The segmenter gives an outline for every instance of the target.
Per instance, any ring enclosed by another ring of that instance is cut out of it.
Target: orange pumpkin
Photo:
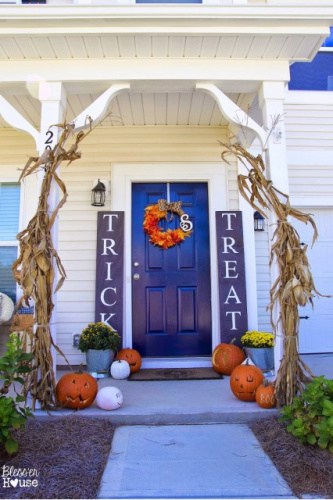
[[[97,395],[98,387],[97,381],[88,373],[69,373],[62,376],[59,380],[56,386],[56,397],[59,404],[64,407],[74,409],[82,409],[91,405]]]
[[[118,351],[116,358],[118,360],[124,360],[128,362],[130,367],[131,373],[134,373],[139,371],[141,367],[142,359],[140,354],[137,350],[129,348],[125,348]]]
[[[255,396],[255,399],[258,405],[262,408],[268,409],[270,408],[274,408],[276,405],[275,388],[273,384],[271,384],[265,379],[263,383],[257,388]]]
[[[239,365],[244,361],[245,357],[243,350],[239,347],[233,344],[221,343],[214,350],[212,356],[212,362],[214,370],[219,373],[227,375],[230,375],[235,367]]]
[[[243,401],[255,401],[255,397],[257,388],[264,381],[264,376],[261,370],[255,366],[251,365],[245,364],[236,367],[233,371],[230,378],[230,386],[233,393],[237,398]]]

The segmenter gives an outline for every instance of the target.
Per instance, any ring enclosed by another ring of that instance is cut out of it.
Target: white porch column
[[[245,263],[246,285],[247,308],[248,324],[249,330],[256,330],[258,327],[258,303],[257,288],[256,265],[255,240],[253,217],[253,208],[249,204],[239,192],[239,208],[242,212],[243,218],[243,227],[244,247],[246,250],[244,253]],[[248,173],[244,165],[238,160],[238,174],[246,175]]]
[[[289,194],[289,186],[285,134],[284,116],[285,84],[282,82],[263,82],[259,94],[259,102],[262,112],[264,125],[269,131],[272,127],[272,122],[279,116],[279,121],[273,133],[270,135],[265,153],[268,178],[272,180],[274,187],[280,190],[285,194]],[[283,355],[283,340],[281,326],[279,322],[277,329],[277,334],[275,352],[275,373],[278,369]],[[275,230],[277,221],[275,216],[270,215],[269,224],[269,240],[271,241],[274,230]],[[271,283],[274,283],[278,275],[278,265],[274,262],[271,267]],[[278,306],[272,314],[274,314],[274,320],[276,321],[279,315]]]
[[[64,119],[66,106],[66,94],[62,82],[41,82],[39,85],[39,99],[41,102],[41,121],[39,143],[39,154],[42,154],[46,147],[53,148],[62,130],[57,127],[53,127],[49,130],[51,125],[62,123]],[[59,189],[53,183],[49,197],[49,210],[51,214],[57,205],[59,200]],[[51,317],[50,326],[51,334],[54,342],[56,343],[56,322],[57,298],[54,294],[52,298],[54,305],[53,313]],[[51,230],[51,235],[54,247],[57,249],[58,245],[58,218],[57,216]],[[53,352],[54,364],[54,371],[56,366],[55,352]],[[41,173],[39,186],[40,191],[43,173]],[[55,285],[57,282],[57,272],[55,278]]]

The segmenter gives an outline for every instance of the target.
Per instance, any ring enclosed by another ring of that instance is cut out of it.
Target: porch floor
[[[202,380],[150,381],[140,381],[118,380],[110,378],[100,379],[98,383],[99,387],[115,386],[122,391],[124,399],[123,406],[115,411],[106,411],[99,409],[95,403],[90,407],[81,412],[83,416],[110,418],[117,425],[160,425],[183,424],[244,423],[277,413],[277,409],[269,410],[262,409],[254,402],[242,402],[235,398],[230,389],[228,376],[218,380]],[[333,354],[323,354],[321,355],[305,355],[303,358],[316,376],[323,375],[333,379]],[[49,417],[50,413],[36,409],[36,417]],[[52,413],[58,415],[71,413],[73,410],[63,410]],[[58,377],[65,372],[58,372]]]

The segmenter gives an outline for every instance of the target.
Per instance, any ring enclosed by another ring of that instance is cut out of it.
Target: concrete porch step
[[[265,418],[277,413],[277,409],[269,410],[262,409],[254,402],[247,403],[237,400],[229,388],[229,377],[219,380],[191,380],[161,381],[140,381],[118,380],[110,378],[100,379],[98,383],[99,387],[114,386],[120,389],[123,394],[124,400],[123,406],[117,410],[107,411],[99,409],[95,403],[90,407],[82,411],[82,416],[110,418],[115,425],[157,425],[233,423],[246,423],[261,418]],[[49,413],[38,410],[34,413],[38,417],[47,417]],[[73,410],[60,410],[57,414],[69,414]]]

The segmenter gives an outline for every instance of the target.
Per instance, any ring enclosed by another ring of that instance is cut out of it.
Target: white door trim
[[[213,349],[219,342],[220,320],[219,316],[217,258],[215,212],[229,210],[229,206],[227,182],[227,167],[221,162],[177,162],[171,163],[159,162],[151,163],[116,163],[111,166],[111,210],[125,211],[125,240],[124,263],[125,274],[124,301],[124,346],[132,347],[132,276],[131,253],[132,244],[131,237],[131,210],[132,206],[131,193],[131,186],[133,182],[208,182],[210,246],[211,286],[212,328],[212,341]],[[203,358],[146,358],[143,362],[143,367],[211,366],[211,359]]]

